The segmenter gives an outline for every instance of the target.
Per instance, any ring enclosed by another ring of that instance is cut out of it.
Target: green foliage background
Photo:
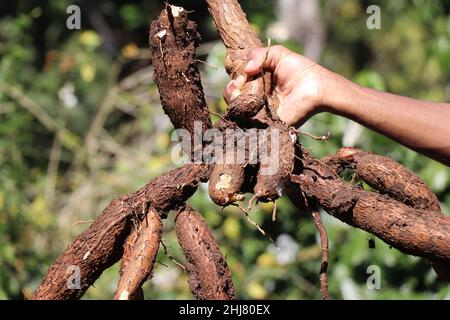
[[[48,1],[1,1],[0,6],[0,299],[28,299],[51,264],[74,237],[88,226],[77,222],[96,218],[109,201],[121,194],[135,190],[157,175],[176,166],[170,159],[174,143],[170,138],[173,129],[161,109],[157,89],[153,83],[147,43],[148,26],[162,8],[162,1],[142,0],[135,1],[103,0],[86,9],[86,1],[80,1],[82,12],[82,30],[69,31],[65,26],[68,0]],[[324,13],[332,4],[333,12],[327,15],[327,41],[321,64],[363,85],[421,99],[450,102],[450,1],[403,0],[393,1],[342,1],[321,1]],[[318,273],[320,265],[320,250],[317,234],[309,217],[296,211],[286,198],[278,201],[278,222],[271,223],[271,204],[261,204],[252,215],[283,248],[280,254],[243,219],[243,215],[234,207],[222,209],[212,204],[203,186],[189,202],[205,216],[228,259],[239,299],[319,299]],[[449,287],[437,280],[427,261],[405,255],[376,239],[376,249],[368,249],[369,234],[351,228],[324,213],[330,240],[329,284],[331,296],[338,299],[450,299]],[[450,212],[450,169],[405,148],[367,129],[357,128],[347,120],[330,114],[319,114],[309,121],[302,129],[315,134],[331,132],[332,138],[325,143],[303,139],[304,143],[319,157],[334,152],[350,139],[358,147],[393,158],[421,176],[436,192],[446,215]],[[174,1],[192,12],[192,16],[199,24],[204,39],[199,56],[218,70],[201,65],[205,90],[211,108],[222,113],[226,107],[220,95],[228,80],[223,67],[224,49],[218,40],[203,1]],[[145,293],[148,299],[192,298],[187,285],[187,276],[160,251],[153,281],[146,282]],[[250,21],[264,39],[268,25],[276,18],[272,1],[241,1]],[[118,278],[118,264],[107,270],[84,297],[88,299],[108,299],[112,297]],[[375,3],[382,8],[382,30],[366,29],[366,7]],[[171,214],[165,223],[164,239],[171,253],[179,260],[184,260],[177,245]],[[369,290],[366,285],[368,265],[378,265],[381,271],[381,290]],[[110,37],[88,19],[86,10],[100,14],[109,26]],[[303,48],[291,40],[285,45],[301,53]]]

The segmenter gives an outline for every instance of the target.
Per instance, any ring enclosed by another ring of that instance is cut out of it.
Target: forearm
[[[323,90],[323,101],[325,105],[325,110],[342,115],[391,138],[412,149],[417,151],[445,164],[450,166],[450,104],[438,103],[417,100],[382,92],[362,87],[340,76],[330,72],[325,78]]]

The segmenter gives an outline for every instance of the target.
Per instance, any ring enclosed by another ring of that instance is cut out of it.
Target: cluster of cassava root
[[[281,148],[275,174],[263,175],[261,169],[275,165],[272,161],[251,163],[248,158],[245,164],[223,164],[193,163],[185,165],[159,176],[137,191],[113,200],[94,223],[74,240],[52,266],[35,292],[34,299],[79,299],[104,271],[121,258],[120,280],[114,297],[118,299],[143,299],[142,285],[151,275],[162,235],[162,221],[170,211],[175,210],[175,226],[178,239],[186,260],[184,267],[190,275],[189,283],[192,292],[199,299],[233,299],[234,287],[226,261],[202,216],[184,203],[193,195],[200,183],[209,181],[209,192],[213,201],[223,207],[244,199],[244,193],[254,193],[253,199],[261,201],[274,201],[284,192],[299,209],[309,211],[320,234],[322,249],[322,262],[320,270],[321,290],[324,298],[328,298],[326,272],[328,264],[328,239],[316,207],[320,206],[327,212],[343,222],[371,233],[405,253],[420,256],[429,260],[440,277],[447,282],[450,277],[450,219],[441,213],[438,200],[432,191],[413,173],[391,159],[352,148],[343,148],[335,154],[318,160],[298,143],[293,129],[288,127],[275,116],[277,105],[272,93],[271,75],[262,69],[261,75],[248,82],[243,89],[243,94],[231,102],[227,111],[214,126],[221,131],[232,127],[243,133],[252,128],[265,129],[268,134],[274,129],[278,129]],[[162,106],[175,128],[188,130],[194,136],[194,121],[202,122],[202,132],[213,127],[203,91],[195,53],[200,37],[196,30],[196,24],[188,19],[186,9],[166,5],[161,14],[151,25],[149,39],[156,84],[158,85]],[[236,0],[207,0],[208,7],[228,52],[225,66],[232,79],[241,73],[248,48],[263,46],[250,27],[242,10]],[[360,185],[343,180],[339,175],[346,168],[354,169],[357,176],[379,192],[365,191]],[[67,287],[68,266],[78,266],[80,273],[80,288]]]

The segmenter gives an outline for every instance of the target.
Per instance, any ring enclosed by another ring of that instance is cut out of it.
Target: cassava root
[[[129,300],[140,296],[141,288],[143,284],[151,275],[158,251],[162,233],[162,222],[160,216],[156,211],[149,209],[149,211],[139,225],[136,226],[126,240],[121,263],[120,278],[114,298],[121,300]]]
[[[414,175],[392,160],[361,151],[345,150],[329,159],[318,160],[308,154],[307,150],[295,143],[294,154],[289,151],[278,177],[268,184],[258,173],[260,163],[252,163],[248,158],[242,166],[244,170],[237,176],[242,183],[238,183],[231,194],[240,199],[244,192],[253,191],[261,196],[260,200],[274,200],[284,188],[289,196],[296,195],[297,206],[307,210],[309,203],[321,205],[328,213],[353,226],[368,231],[401,251],[426,258],[440,266],[449,266],[450,219],[440,213],[439,203],[433,192]],[[107,268],[123,257],[121,288],[128,269],[125,262],[140,252],[129,247],[149,237],[152,249],[141,251],[149,258],[138,267],[142,275],[128,278],[138,279],[129,294],[128,299],[143,298],[140,282],[149,274],[158,245],[157,223],[153,232],[140,233],[150,218],[164,219],[170,210],[177,209],[176,225],[177,235],[188,262],[187,267],[190,274],[190,286],[195,296],[202,299],[232,299],[235,293],[228,267],[204,220],[191,208],[185,206],[185,202],[196,190],[199,183],[208,181],[214,168],[208,164],[188,164],[155,178],[139,190],[113,200],[92,225],[74,240],[52,266],[34,294],[34,299],[78,299]],[[187,18],[186,10],[167,5],[156,21],[152,23],[149,38],[156,81],[164,110],[176,129],[184,129],[196,137],[195,123],[200,123],[201,133],[212,127],[203,92],[194,52],[199,40],[195,24]],[[291,129],[274,118],[271,75],[263,69],[261,76],[252,78],[245,84],[241,96],[232,101],[227,112],[220,121],[222,130],[236,126],[246,132],[254,128],[265,129],[278,124],[285,138]],[[215,24],[227,49],[226,67],[231,77],[235,78],[242,73],[248,49],[263,45],[248,23],[243,12],[236,0],[206,0]],[[366,191],[340,179],[338,173],[348,165],[358,171],[358,176],[379,190],[380,194]],[[72,289],[66,285],[73,265],[80,271],[80,289]],[[204,144],[201,139],[192,139],[190,147],[191,160]],[[321,284],[325,281],[323,275],[325,256],[323,251],[321,274]],[[120,289],[115,295],[120,297],[124,291]],[[283,188],[277,188],[281,180]],[[230,198],[225,204],[233,204]],[[221,178],[215,174],[216,182]],[[284,181],[290,173],[290,180]]]
[[[225,259],[214,239],[205,220],[194,210],[188,206],[183,206],[177,209],[175,223],[177,236],[181,247],[187,260],[186,267],[190,275],[189,283],[192,293],[199,299],[203,300],[207,299],[226,300],[234,299],[234,287],[231,278],[231,274]]]

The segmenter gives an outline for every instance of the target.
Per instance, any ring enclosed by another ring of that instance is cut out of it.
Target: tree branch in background
[[[57,138],[66,149],[73,151],[77,155],[81,155],[84,153],[77,136],[52,119],[48,113],[35,101],[29,97],[19,89],[5,82],[0,80],[0,92],[7,96],[29,112],[48,130],[55,133]]]

